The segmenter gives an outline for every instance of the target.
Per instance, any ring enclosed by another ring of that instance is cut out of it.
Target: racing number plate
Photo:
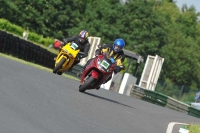
[[[76,43],[71,43],[70,47],[75,50],[79,47],[78,46]]]
[[[110,65],[107,61],[103,60],[100,65],[106,69],[108,69]]]

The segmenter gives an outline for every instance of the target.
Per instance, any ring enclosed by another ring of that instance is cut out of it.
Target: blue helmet
[[[125,43],[123,39],[119,38],[120,39],[117,39],[114,41],[113,48],[114,51],[117,52],[121,51],[125,45]]]

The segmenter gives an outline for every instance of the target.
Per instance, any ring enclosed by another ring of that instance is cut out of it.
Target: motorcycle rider
[[[88,34],[89,34],[86,30],[82,30],[79,34],[80,35],[75,35],[71,37],[63,39],[63,40],[60,47],[61,47],[65,46],[68,42],[72,42],[76,43],[79,47],[80,48],[80,52],[81,52],[85,53],[80,55],[78,53],[78,56],[76,58],[76,59],[69,70],[67,71],[71,71],[73,67],[73,66],[78,65],[76,64],[80,63],[80,59],[84,58],[88,56],[88,53],[90,48],[90,44],[88,40]]]
[[[115,40],[113,44],[106,44],[102,45],[100,44],[98,48],[95,52],[95,56],[99,56],[98,55],[103,53],[105,52],[109,52],[110,56],[113,56],[116,62],[116,67],[115,65],[114,73],[116,74],[122,70],[124,69],[123,61],[124,61],[125,56],[123,50],[122,50],[125,45],[125,43],[123,39],[119,38]],[[95,58],[90,58],[92,59],[89,59],[83,68],[83,70],[78,73],[77,72],[77,76],[80,76],[89,63]],[[104,83],[108,82],[112,77],[111,75]],[[100,86],[96,88],[97,89],[101,88],[100,87]]]

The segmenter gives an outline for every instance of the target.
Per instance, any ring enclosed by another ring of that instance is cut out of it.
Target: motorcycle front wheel
[[[58,64],[57,64],[53,70],[53,73],[57,73],[57,72],[61,67],[62,69],[62,66],[66,60],[65,58],[62,58]]]
[[[87,88],[91,87],[91,83],[92,85],[95,80],[91,75],[84,83],[84,84],[79,86],[79,92],[85,92]]]
[[[62,72],[57,72],[58,75],[62,75],[64,73]]]

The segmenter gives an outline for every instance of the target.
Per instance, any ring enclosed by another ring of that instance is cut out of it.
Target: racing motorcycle
[[[55,66],[53,70],[53,73],[60,75],[62,75],[62,73],[70,69],[72,65],[77,58],[75,58],[79,55],[77,54],[83,54],[80,50],[79,46],[75,43],[74,42],[70,42],[68,43],[64,46],[61,49],[55,60]],[[55,45],[60,45],[62,42],[58,40],[53,43],[60,43]]]
[[[113,57],[110,56],[109,53],[103,53],[103,54],[96,56],[89,64],[82,73],[81,76],[81,83],[79,87],[79,92],[85,92],[87,90],[92,89],[96,89],[98,90],[101,84],[105,83],[106,80],[112,76],[113,71],[114,73],[114,68],[116,65],[116,63]]]

